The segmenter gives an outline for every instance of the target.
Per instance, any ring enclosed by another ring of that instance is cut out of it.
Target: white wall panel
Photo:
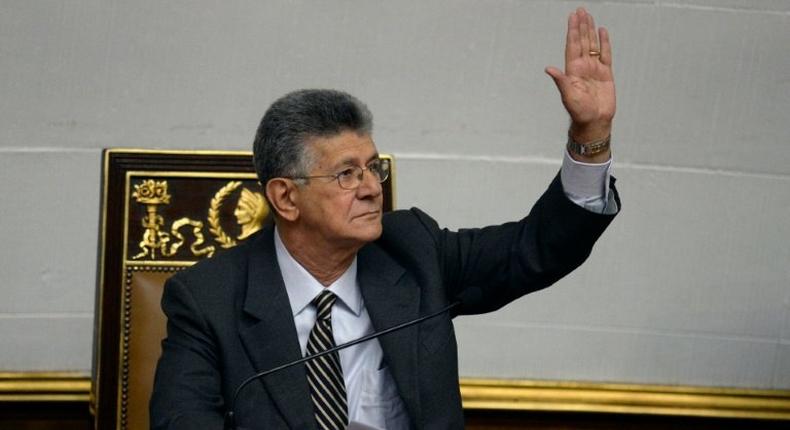
[[[781,216],[790,213],[790,198],[786,179],[717,175],[706,173],[661,172],[621,167],[616,170],[623,193],[624,211],[600,244],[587,265],[567,280],[572,287],[548,291],[548,303],[539,303],[531,309],[547,320],[558,318],[547,309],[570,306],[570,311],[559,318],[574,324],[596,324],[687,332],[752,336],[778,339],[787,307],[785,300],[789,290],[786,267],[790,257],[787,241],[790,231]]]
[[[96,276],[99,211],[100,154],[96,151],[0,151],[0,237],[5,238],[4,246],[0,246],[0,289],[2,296],[0,303],[0,315],[21,313],[76,312],[92,313],[94,305],[93,294]],[[56,361],[62,358],[49,357]]]
[[[14,316],[0,315],[0,338],[5,346],[0,349],[0,370],[7,371],[21,370],[26,371],[83,371],[90,368],[92,335],[92,315],[83,313],[62,314],[58,313],[47,313],[38,315],[22,314]]]
[[[464,368],[475,375],[490,365],[500,375],[522,375],[523,369],[517,364],[521,351],[497,358],[500,350],[477,342],[482,339],[507,340],[498,330],[502,327],[539,332],[542,327],[552,332],[551,340],[537,336],[525,343],[524,349],[553,349],[556,343],[575,345],[583,355],[594,354],[596,362],[619,363],[621,353],[643,345],[613,345],[614,340],[643,336],[661,346],[663,361],[622,369],[618,366],[603,369],[580,362],[556,364],[554,359],[547,368],[538,363],[535,373],[579,372],[580,378],[617,379],[609,373],[622,370],[642,382],[675,382],[693,373],[696,383],[741,386],[771,386],[773,371],[784,365],[774,361],[787,317],[789,288],[786,267],[790,257],[790,228],[780,217],[790,213],[788,179],[775,176],[733,174],[620,166],[616,172],[624,201],[624,211],[599,243],[584,267],[545,291],[530,295],[500,311],[459,324],[463,356],[481,354],[483,366]],[[400,207],[420,206],[448,226],[483,225],[521,217],[558,168],[550,163],[412,159],[413,155],[399,157],[399,184],[420,193],[399,195]],[[729,346],[739,360],[709,362]],[[452,181],[453,186],[434,191],[422,189],[417,185]],[[748,355],[749,359],[729,375],[723,369]],[[644,351],[635,351],[634,363],[643,359]],[[702,341],[711,351],[702,351],[696,341]],[[588,344],[600,345],[592,352]],[[755,369],[754,360],[763,363]],[[590,336],[595,340],[579,341]]]
[[[790,386],[790,342],[784,341],[779,344],[774,366],[773,386],[785,389]]]
[[[619,137],[640,144],[626,147],[620,152],[624,160],[671,166],[706,167],[739,171],[787,173],[790,162],[790,149],[784,142],[790,141],[790,131],[785,125],[787,108],[790,104],[790,21],[787,13],[775,14],[740,13],[729,10],[696,9],[672,7],[642,9],[619,33],[628,35],[626,52],[619,54],[618,76],[625,76],[620,89],[622,114],[618,119]]]
[[[746,387],[781,388],[772,381],[777,346],[775,342],[734,338],[623,330],[603,330],[585,327],[559,327],[543,325],[523,325],[493,324],[477,321],[478,317],[466,317],[458,320],[456,333],[461,347],[460,368],[463,375],[488,377],[604,381],[602,382],[625,381],[644,383]]]
[[[0,16],[0,215],[0,290],[0,343],[12,346],[0,352],[0,370],[89,369],[98,210],[101,147],[248,149],[260,116],[271,101],[290,90],[305,87],[333,87],[348,90],[367,102],[376,116],[376,140],[381,150],[398,156],[398,206],[421,206],[448,227],[483,225],[512,219],[525,213],[557,171],[567,120],[544,66],[561,65],[565,18],[577,2],[509,0],[188,2],[78,0],[70,2],[4,2]],[[790,2],[733,0],[657,1],[586,2],[613,36],[619,109],[614,132],[616,167],[625,210],[602,239],[587,264],[558,285],[490,315],[460,321],[461,365],[467,375],[605,380],[790,388],[790,225],[790,126]],[[494,359],[491,351],[507,332],[519,340],[518,353]]]

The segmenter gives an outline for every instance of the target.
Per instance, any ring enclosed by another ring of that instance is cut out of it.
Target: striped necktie
[[[348,412],[346,392],[338,353],[334,352],[306,362],[307,376],[314,408],[315,415],[319,428],[323,430],[333,429],[345,429],[348,423]],[[337,298],[331,291],[324,290],[311,302],[317,307],[317,319],[308,339],[306,355],[312,355],[335,346],[332,330],[331,317],[331,309]]]

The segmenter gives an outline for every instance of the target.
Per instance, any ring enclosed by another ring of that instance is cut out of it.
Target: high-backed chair
[[[166,319],[159,306],[165,281],[174,273],[243,241],[270,218],[253,169],[251,154],[246,152],[122,150],[104,150],[103,158],[100,251],[96,296],[91,401],[96,429],[148,430],[148,407],[156,363],[161,352],[161,340],[166,336]],[[384,210],[393,210],[394,164],[392,173],[384,185]]]

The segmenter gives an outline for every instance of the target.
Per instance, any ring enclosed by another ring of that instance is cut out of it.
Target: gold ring
[[[601,52],[599,51],[594,50],[590,50],[589,53],[590,56],[600,56]]]

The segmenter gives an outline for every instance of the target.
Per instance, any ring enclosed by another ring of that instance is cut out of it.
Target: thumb
[[[549,75],[554,81],[559,90],[563,90],[562,89],[567,78],[560,70],[554,67],[545,67],[545,73]]]

